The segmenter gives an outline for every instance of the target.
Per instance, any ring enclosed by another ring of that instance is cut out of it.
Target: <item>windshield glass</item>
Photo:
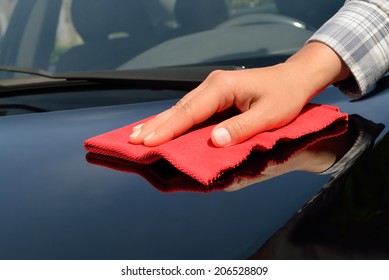
[[[334,0],[190,0],[150,0],[146,1],[126,0],[0,0],[0,64],[26,68],[37,68],[53,72],[111,70],[120,69],[140,69],[171,66],[192,65],[243,65],[247,67],[268,65],[283,61],[299,49],[320,25],[331,16],[342,5],[342,1]],[[12,77],[18,75],[7,73],[0,73],[4,77]]]
[[[11,16],[13,12],[17,0],[0,0],[0,39],[2,38],[7,29],[8,23]]]

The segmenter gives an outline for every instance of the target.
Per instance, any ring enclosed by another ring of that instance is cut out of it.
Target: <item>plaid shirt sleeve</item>
[[[308,41],[319,41],[331,47],[343,60],[348,66],[354,77],[338,83],[337,85],[342,92],[353,98],[357,98],[364,94],[389,68],[389,0],[348,0],[342,8],[311,37]]]

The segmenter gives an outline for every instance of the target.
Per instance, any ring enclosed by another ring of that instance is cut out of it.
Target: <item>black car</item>
[[[387,108],[389,101],[388,76],[384,76],[362,100],[350,101],[332,86],[311,102],[332,105],[349,114],[349,121],[337,123],[321,131],[291,142],[278,145],[266,153],[254,153],[241,165],[223,175],[222,179],[207,187],[177,170],[165,160],[143,165],[88,153],[82,145],[86,139],[140,120],[170,107],[215,69],[231,70],[272,65],[283,61],[298,50],[320,25],[342,5],[342,1],[232,0],[155,0],[143,1],[109,0],[14,0],[0,3],[0,12],[7,20],[0,47],[0,259],[253,259],[385,259],[389,256],[388,209],[389,202]]]

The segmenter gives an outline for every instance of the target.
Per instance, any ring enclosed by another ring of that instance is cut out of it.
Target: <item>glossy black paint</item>
[[[84,140],[95,135],[120,127],[156,113],[172,105],[174,100],[145,103],[11,116],[0,117],[0,153],[1,163],[0,176],[1,180],[0,189],[0,259],[234,259],[249,258],[308,201],[329,181],[330,175],[317,175],[306,172],[293,172],[235,192],[216,191],[206,194],[187,192],[165,193],[155,188],[141,176],[127,173],[88,163],[83,145]],[[350,102],[332,87],[319,98],[335,97],[326,101],[340,107],[342,111],[358,114],[377,123],[389,124],[386,108],[389,100],[389,90],[360,102]]]
[[[8,117],[0,119],[2,155],[4,162],[1,169],[2,184],[0,199],[1,211],[0,218],[2,225],[7,225],[0,233],[1,247],[0,258],[21,259],[72,259],[193,258],[244,258],[249,255],[299,208],[317,189],[309,185],[300,187],[288,184],[296,174],[292,174],[287,178],[280,179],[276,187],[263,186],[232,194],[220,192],[207,195],[192,193],[165,194],[154,189],[142,178],[87,164],[82,143],[84,139],[154,113],[166,107],[167,103],[156,103],[145,106],[134,105],[97,109]],[[325,179],[305,174],[301,176],[320,181],[315,185],[320,186]],[[298,187],[302,195],[293,195]]]
[[[338,175],[328,182],[318,196],[311,201],[285,225],[255,254],[252,258],[291,259],[389,259],[389,244],[388,240],[389,228],[389,179],[387,169],[389,163],[388,148],[389,134],[386,134],[375,146],[368,150],[351,166],[347,167]]]

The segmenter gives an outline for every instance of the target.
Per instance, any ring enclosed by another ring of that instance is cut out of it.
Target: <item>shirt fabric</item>
[[[340,90],[352,98],[357,98],[364,94],[377,80],[385,74],[389,67],[389,0],[348,0],[342,8],[313,35],[308,41],[318,41],[324,43],[336,52],[348,66],[353,76],[337,84]]]

